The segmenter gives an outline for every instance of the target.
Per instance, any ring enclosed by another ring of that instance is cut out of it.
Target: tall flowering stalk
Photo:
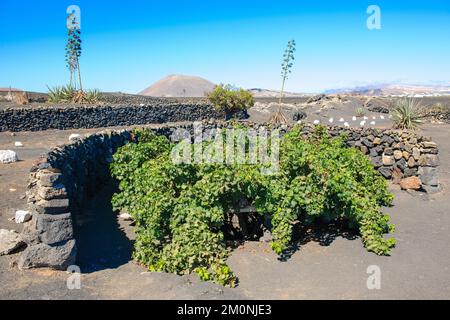
[[[285,83],[288,78],[291,71],[293,65],[293,61],[295,60],[294,54],[296,50],[296,45],[295,40],[290,40],[287,45],[287,47],[283,55],[283,60],[281,65],[281,69],[282,85],[280,93],[278,110],[274,116],[272,117],[271,122],[278,123],[285,123],[288,121],[283,114],[281,109],[281,105],[284,94]]]
[[[79,22],[75,14],[71,14],[68,19],[69,19],[68,37],[66,47],[66,59],[67,67],[70,73],[70,85],[77,88],[77,84],[75,78],[77,74],[78,77],[78,82],[81,93],[83,90],[79,60],[82,52],[81,43],[82,43],[81,36],[81,31]]]

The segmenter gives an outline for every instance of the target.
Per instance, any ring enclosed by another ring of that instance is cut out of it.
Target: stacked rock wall
[[[435,111],[431,111],[426,114],[426,118],[431,119],[435,121],[440,121],[446,123],[450,123],[450,111],[441,111],[443,112]]]
[[[383,130],[373,129],[339,129],[330,132],[334,135],[338,135],[345,132],[348,136],[346,143],[350,146],[357,147],[370,158],[375,168],[387,179],[392,179],[399,182],[401,179],[416,176],[420,178],[421,190],[431,193],[437,192],[439,188],[436,168],[439,164],[438,147],[436,143],[432,141],[430,137],[418,136],[414,132],[404,131]]]
[[[184,104],[176,103],[157,103],[150,105],[137,105],[111,106],[103,105],[97,106],[39,107],[16,108],[10,109],[0,110],[0,132],[39,131],[51,129],[60,129],[97,128],[110,127],[165,123],[172,122],[195,121],[210,119],[224,119],[226,115],[215,110],[213,106],[209,104],[204,104],[188,103]],[[241,119],[248,117],[247,112],[240,112],[234,116]]]
[[[30,206],[34,217],[24,228],[23,237],[28,246],[20,257],[19,268],[46,267],[64,269],[75,263],[76,251],[73,223],[86,198],[93,195],[103,184],[111,182],[109,167],[113,155],[119,147],[131,141],[135,141],[132,133],[128,130],[102,132],[85,137],[64,146],[58,147],[44,155],[33,164],[27,193]],[[420,177],[423,190],[431,192],[438,190],[438,182],[436,168],[439,164],[437,145],[428,138],[416,136],[414,133],[371,129],[351,129],[332,126],[329,130],[330,135],[337,136],[346,133],[346,145],[358,148],[369,157],[378,171],[388,179],[396,175],[397,180],[406,177]],[[176,129],[185,129],[193,136],[194,128],[193,123],[179,126],[166,125],[152,130],[157,134],[171,137]],[[228,123],[203,122],[203,131],[233,126]],[[305,125],[302,129],[306,137],[314,131],[314,125]],[[282,135],[290,130],[289,126],[280,126]],[[246,124],[257,130],[264,125],[251,124]]]
[[[93,196],[101,185],[110,182],[109,164],[115,151],[131,139],[130,131],[113,132],[102,132],[54,149],[35,161],[31,170],[27,194],[30,207],[34,217],[24,228],[23,237],[28,246],[23,253],[19,261],[19,268],[46,267],[64,269],[75,262],[77,249],[75,241],[73,224],[84,200],[89,196]]]

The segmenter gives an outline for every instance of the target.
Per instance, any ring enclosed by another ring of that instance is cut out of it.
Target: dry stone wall
[[[360,129],[355,130],[338,129],[331,131],[332,135],[338,135],[345,132],[349,137],[346,141],[347,145],[358,148],[370,158],[375,168],[387,179],[392,179],[398,183],[401,179],[416,176],[420,177],[421,189],[429,193],[433,193],[439,191],[439,187],[436,168],[439,164],[438,147],[436,143],[432,141],[430,137],[418,136],[415,133],[407,131],[400,131],[369,129],[364,130]]]
[[[446,123],[450,123],[450,111],[441,111],[443,112],[435,111],[430,111],[432,112],[427,112],[426,117],[426,118],[431,119],[435,121],[440,121]]]
[[[112,156],[117,149],[132,139],[129,131],[111,132],[98,133],[75,141],[69,144],[54,149],[34,162],[31,169],[27,195],[30,208],[33,214],[33,219],[24,226],[23,237],[28,246],[22,254],[19,260],[19,267],[23,269],[37,267],[50,267],[58,269],[64,269],[75,263],[77,250],[74,229],[74,224],[83,201],[88,197],[93,195],[104,184],[110,182],[110,177],[108,165],[112,160]]]
[[[130,142],[138,142],[130,130],[106,131],[84,137],[64,146],[57,147],[34,162],[31,169],[27,195],[33,218],[24,228],[23,237],[27,245],[19,261],[19,268],[48,267],[63,269],[75,263],[77,251],[75,236],[74,223],[85,199],[93,195],[103,184],[112,183],[108,165],[111,163],[113,155],[119,147]],[[330,127],[329,132],[333,137],[346,133],[346,145],[358,148],[369,157],[378,171],[387,179],[402,179],[408,177],[418,177],[423,191],[436,192],[439,186],[436,168],[439,164],[437,145],[428,138],[418,136],[410,132],[369,129],[352,129],[337,127]],[[154,130],[157,134],[171,137],[176,129],[183,128],[193,134],[193,123],[179,126],[166,125]],[[219,127],[232,127],[230,123],[203,122],[203,129],[207,131]],[[302,130],[306,137],[315,129],[312,125],[305,125]],[[280,126],[281,132],[285,133],[291,129],[287,126]],[[246,123],[256,129],[262,125]]]
[[[51,106],[41,107],[13,108],[0,110],[0,132],[39,131],[51,129],[61,129],[97,128],[152,124],[159,124],[171,122],[198,121],[208,119],[213,119],[222,120],[232,115],[225,115],[224,113],[216,111],[212,105],[203,103],[161,103],[163,102],[149,105],[115,105],[111,106],[107,105],[93,106]],[[248,118],[247,112],[240,112],[231,116],[241,119]]]

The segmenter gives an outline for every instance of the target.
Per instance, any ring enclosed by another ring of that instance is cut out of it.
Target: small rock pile
[[[324,100],[329,100],[330,98],[330,97],[324,94],[321,94],[313,96],[306,101],[307,104],[314,103]]]
[[[388,114],[390,109],[388,103],[380,99],[375,98],[371,98],[365,102],[364,107],[368,109],[368,111],[379,113],[383,113]]]
[[[29,202],[33,211],[33,219],[25,224],[22,236],[28,246],[22,254],[19,260],[19,268],[24,269],[35,267],[50,267],[58,269],[65,269],[70,265],[75,263],[76,253],[76,247],[73,232],[72,219],[69,207],[69,201],[66,189],[62,183],[63,178],[60,170],[52,168],[43,158],[34,164],[30,177],[30,182],[27,193]]]

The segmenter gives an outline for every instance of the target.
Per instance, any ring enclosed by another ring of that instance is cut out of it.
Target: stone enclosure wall
[[[97,128],[121,126],[141,125],[154,123],[158,124],[171,122],[198,121],[208,119],[216,119],[221,120],[227,117],[225,114],[215,110],[213,106],[209,104],[193,103],[164,103],[160,102],[149,105],[118,105],[110,106],[106,105],[94,106],[69,106],[65,107],[53,106],[39,107],[15,108],[0,110],[0,132],[39,131],[51,129],[61,129]],[[234,117],[241,119],[248,117],[247,112],[241,112],[234,115]]]
[[[450,111],[438,112],[440,111],[430,111],[432,112],[427,112],[426,117],[426,118],[431,119],[437,121],[441,121],[445,123],[450,123]]]
[[[77,252],[73,226],[84,200],[95,193],[103,184],[112,182],[108,167],[117,148],[131,141],[136,142],[132,133],[128,130],[120,131],[105,131],[82,138],[64,146],[57,147],[34,162],[31,171],[27,194],[30,207],[34,218],[24,226],[23,237],[28,246],[22,254],[19,263],[19,268],[48,267],[64,269],[75,262]],[[346,142],[348,146],[357,147],[369,157],[379,172],[388,179],[393,178],[398,180],[407,177],[418,177],[421,181],[423,190],[431,192],[438,190],[436,167],[439,163],[437,145],[428,138],[417,136],[413,133],[370,129],[351,129],[336,127],[328,129],[332,137],[346,132],[347,136]],[[171,136],[174,130],[181,127],[193,133],[193,123],[180,126],[165,126],[152,130],[161,135]],[[227,123],[204,122],[202,128],[206,131],[219,127],[232,127]],[[307,137],[315,128],[311,125],[305,125],[302,130]],[[286,126],[280,126],[281,132],[287,132],[290,128]],[[263,125],[247,124],[255,129]]]
[[[112,160],[112,156],[117,149],[131,139],[130,131],[113,132],[115,131],[95,134],[54,149],[35,161],[31,170],[27,193],[28,202],[33,216],[32,220],[25,225],[23,232],[23,237],[28,246],[19,259],[19,268],[46,267],[64,269],[75,262],[77,251],[73,225],[83,201],[89,196],[93,196],[101,185],[110,181],[110,177],[108,165]]]
[[[332,130],[331,134],[336,136],[344,132],[348,134],[347,145],[358,148],[370,158],[375,168],[387,179],[393,179],[394,183],[399,183],[402,179],[412,177],[419,177],[421,181],[417,180],[421,189],[429,193],[434,193],[439,191],[439,187],[436,167],[439,166],[438,147],[436,143],[432,141],[430,137],[418,136],[412,132],[407,131],[379,130],[375,129],[357,130],[339,130]]]

